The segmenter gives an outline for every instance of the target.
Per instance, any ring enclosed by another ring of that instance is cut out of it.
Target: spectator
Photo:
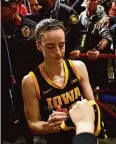
[[[2,37],[1,41],[2,45],[2,87],[3,85],[2,94],[2,101],[4,109],[2,109],[2,114],[4,113],[3,120],[2,119],[3,124],[4,138],[3,140],[9,140],[5,137],[7,136],[11,139],[19,130],[20,135],[25,137],[26,142],[27,144],[31,143],[32,144],[34,143],[33,138],[33,136],[28,128],[25,117],[23,107],[23,103],[21,95],[21,88],[20,90],[21,85],[21,81],[24,73],[28,71],[28,67],[33,67],[31,64],[33,63],[26,63],[26,66],[25,64],[24,57],[26,46],[24,43],[33,33],[36,23],[29,20],[23,17],[16,13],[16,6],[17,4],[15,0],[2,0],[1,3],[1,13],[2,33]],[[8,109],[9,105],[10,104],[11,104],[10,98],[10,94],[9,89],[12,89],[12,83],[11,78],[13,74],[14,74],[16,82],[13,86],[12,95],[12,100],[13,98],[16,113],[19,115],[20,127],[20,129],[16,130],[16,132],[11,131],[13,128],[10,122],[13,124],[14,119],[13,119],[12,115],[13,111],[12,110],[10,114],[9,112],[11,108]],[[28,56],[29,49],[25,52]],[[10,58],[10,63],[9,60],[9,56]],[[19,69],[20,71],[20,76],[19,73]],[[3,112],[6,110],[6,113]]]
[[[29,0],[29,6],[33,15],[37,15],[39,11],[41,8],[41,6],[39,5],[37,0]]]
[[[43,19],[48,18],[53,18],[59,20],[64,23],[66,34],[66,47],[67,47],[65,55],[66,58],[70,58],[69,57],[73,59],[77,58],[78,54],[78,50],[81,46],[81,40],[83,35],[82,35],[80,31],[84,28],[83,27],[79,21],[78,15],[77,14],[75,10],[69,6],[63,4],[58,1],[48,0],[38,0],[39,4],[43,7],[40,10],[36,19],[36,22],[38,22]],[[30,17],[25,16],[28,18]]]
[[[17,13],[23,16],[27,15],[28,13],[28,11],[25,5],[21,3],[17,3],[16,12]]]
[[[112,42],[112,39],[108,26],[106,25],[103,27],[99,29],[95,27],[95,24],[105,16],[107,16],[106,15],[103,10],[103,7],[99,5],[99,0],[86,0],[86,9],[85,11],[81,13],[80,18],[81,23],[82,23],[85,28],[87,32],[85,43],[84,47],[83,52],[87,52],[87,55],[88,57],[91,61],[86,62],[90,78],[91,83],[94,89],[97,86],[103,87],[104,85],[104,81],[102,84],[101,79],[107,79],[107,60],[100,60],[94,61],[92,60],[96,60],[100,53],[109,53],[110,51],[110,46]],[[95,70],[97,69],[105,69],[105,71],[104,72],[98,71]],[[95,77],[96,74],[96,79]]]
[[[116,0],[113,0],[112,3],[111,7],[109,11],[109,16],[115,16],[116,18]]]
[[[28,6],[31,12],[32,13],[27,14],[25,17],[33,21],[38,22],[40,21],[39,16],[39,12],[42,7],[38,4],[38,0],[29,0],[28,2]]]

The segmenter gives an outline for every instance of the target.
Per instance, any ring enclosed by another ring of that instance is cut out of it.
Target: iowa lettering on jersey
[[[46,98],[47,103],[49,108],[53,109],[54,107],[56,110],[57,106],[59,106],[60,104],[61,108],[63,104],[66,105],[67,105],[76,101],[74,100],[78,100],[79,96],[81,96],[80,91],[78,87],[77,87],[73,89],[68,92],[66,92],[63,94],[52,97]],[[68,110],[66,109],[68,108],[64,108],[61,110],[67,113]],[[69,109],[73,106],[71,105]]]

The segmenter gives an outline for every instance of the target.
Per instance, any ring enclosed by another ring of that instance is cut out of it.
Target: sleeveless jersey
[[[80,80],[81,80],[79,75],[75,70],[75,68],[71,60],[64,60],[63,63],[65,75],[65,82],[63,86],[61,87],[60,87],[53,83],[53,82],[45,72],[41,64],[40,64],[38,68],[36,68],[33,72],[29,72],[32,77],[34,81],[35,87],[38,95],[39,93],[40,97],[38,97],[39,101],[40,109],[41,120],[43,121],[47,121],[49,117],[49,113],[47,113],[45,107],[55,110],[56,110],[59,105],[61,106],[61,110],[67,113],[68,113],[69,109],[74,105],[76,101],[81,100],[80,85]],[[47,134],[46,137],[48,144],[65,144],[63,143],[71,144],[72,142],[72,138],[75,134],[75,132],[74,130],[71,130],[67,131],[61,131],[57,133]]]

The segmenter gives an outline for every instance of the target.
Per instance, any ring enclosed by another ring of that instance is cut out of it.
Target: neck
[[[42,65],[42,66],[46,72],[50,77],[54,77],[55,75],[59,76],[63,73],[61,72],[64,72],[63,62],[61,62],[58,64],[52,64],[52,65],[47,63],[47,62],[44,61]]]

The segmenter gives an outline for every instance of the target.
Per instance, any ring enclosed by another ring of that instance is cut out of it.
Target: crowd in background
[[[108,72],[109,60],[99,59],[98,60],[99,54],[115,54],[116,50],[116,0],[110,0],[112,1],[104,0],[52,0],[24,0],[19,1],[11,0],[1,0],[1,22],[2,56],[1,61],[2,59],[2,108],[4,112],[2,115],[2,140],[9,141],[13,142],[16,137],[23,136],[27,144],[34,144],[33,135],[29,129],[26,120],[23,108],[23,104],[21,90],[21,82],[24,75],[25,75],[35,67],[42,62],[43,58],[41,52],[37,51],[34,31],[37,23],[42,20],[46,18],[51,18],[60,20],[64,24],[66,33],[66,51],[65,58],[76,59],[80,59],[86,64],[90,79],[91,86],[94,90],[98,86],[101,88],[109,87],[107,78],[116,79],[115,61],[111,61],[113,69],[112,74],[108,77]],[[82,59],[78,56],[82,53],[87,53],[87,59]],[[19,125],[14,127],[14,120]],[[115,88],[115,84],[110,85]]]

